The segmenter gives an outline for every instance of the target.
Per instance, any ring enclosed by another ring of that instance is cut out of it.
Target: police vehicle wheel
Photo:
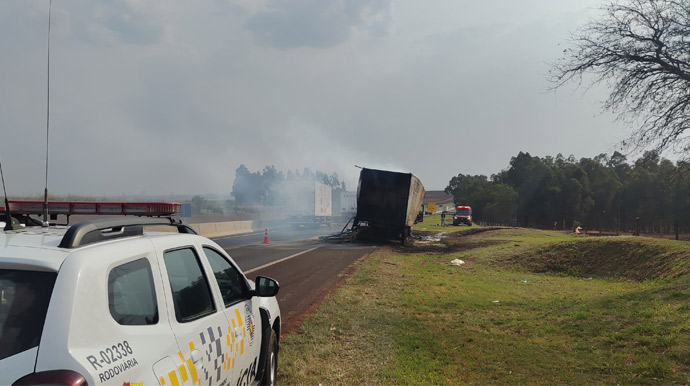
[[[275,386],[276,384],[277,367],[278,355],[278,345],[276,336],[275,331],[271,330],[271,333],[267,350],[268,350],[267,354],[263,379],[261,381],[261,385],[266,386]]]

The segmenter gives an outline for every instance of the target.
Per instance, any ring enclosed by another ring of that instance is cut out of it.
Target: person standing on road
[[[445,226],[445,221],[446,211],[444,211],[446,210],[442,211],[441,218],[441,226]]]

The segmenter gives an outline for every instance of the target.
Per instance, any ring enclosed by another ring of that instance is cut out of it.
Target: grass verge
[[[415,253],[413,249],[381,248],[369,258],[338,293],[315,313],[307,318],[299,331],[285,338],[281,347],[280,382],[286,384],[382,384],[421,385],[482,383],[487,384],[690,384],[690,322],[689,317],[690,281],[686,261],[690,260],[690,244],[671,241],[639,238],[579,238],[561,233],[516,229],[504,229],[469,235],[454,234],[445,239],[445,250],[438,253]],[[448,262],[460,258],[466,263],[455,267]]]

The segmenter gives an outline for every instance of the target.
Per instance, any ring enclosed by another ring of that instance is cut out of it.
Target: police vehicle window
[[[207,280],[202,271],[201,266],[196,254],[192,248],[181,249],[165,252],[164,259],[168,274],[171,288],[172,288],[176,317],[179,322],[187,322],[215,312],[215,307],[212,300],[210,288]]]
[[[218,252],[205,246],[203,249],[213,270],[215,277],[220,288],[225,306],[229,306],[238,301],[247,298],[248,291],[245,279],[239,271],[234,267]]]
[[[42,272],[0,269],[0,360],[32,348],[38,346],[42,332],[49,302],[53,289],[57,274],[53,272]]]
[[[120,325],[150,325],[158,323],[158,313],[155,290],[150,265],[147,259],[143,258],[117,267],[110,271],[108,281],[109,308],[112,316]]]

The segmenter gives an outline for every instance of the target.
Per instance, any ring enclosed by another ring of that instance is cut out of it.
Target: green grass
[[[326,303],[314,314],[307,318],[298,333],[292,334],[281,342],[280,365],[280,382],[284,384],[328,384],[351,384],[356,385],[386,382],[383,370],[393,352],[393,320],[401,316],[397,314],[399,302],[399,289],[397,282],[401,275],[399,266],[386,257],[386,252],[376,254],[377,264],[366,263],[362,265],[358,271],[330,302]]]
[[[301,330],[285,338],[281,347],[280,382],[286,384],[399,384],[403,385],[508,384],[690,384],[690,302],[690,277],[686,261],[690,260],[690,244],[665,240],[637,238],[594,238],[576,237],[558,232],[505,229],[466,236],[458,234],[446,241],[448,251],[440,253],[413,253],[414,249],[381,248],[370,257],[342,289],[326,304],[305,320]],[[467,262],[459,267],[448,264],[455,257]]]

